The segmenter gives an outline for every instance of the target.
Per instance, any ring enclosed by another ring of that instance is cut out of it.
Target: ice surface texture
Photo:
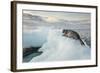
[[[43,44],[45,45],[41,46],[43,47],[38,50],[44,52],[39,56],[33,58],[30,62],[36,62],[51,61],[58,61],[73,60],[77,60],[90,59],[90,54],[91,56],[90,52],[91,54],[91,49],[88,47],[84,45],[80,45],[82,44],[78,41],[80,40],[77,40],[70,38],[62,36],[62,33],[59,31],[55,31],[51,30],[51,32],[50,30],[47,38],[47,42]]]

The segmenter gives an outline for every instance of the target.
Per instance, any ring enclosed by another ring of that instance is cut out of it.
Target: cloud
[[[60,20],[56,17],[52,16],[49,16],[43,19],[47,22],[48,22],[52,23],[57,22]]]
[[[56,17],[58,19],[72,20],[89,20],[90,19],[90,15],[92,14],[88,13],[84,13],[74,12],[69,12],[61,11],[63,12],[59,11],[58,12],[56,11],[42,11],[36,10],[32,10],[28,11],[30,10],[26,10],[22,12],[24,13],[28,13],[34,15],[34,14],[42,17],[51,17],[49,16]]]
[[[22,21],[23,25],[23,32],[32,32],[39,27],[48,27],[57,28],[76,29],[76,28],[81,29],[90,29],[90,22],[91,22],[90,18],[90,14],[88,13],[80,13],[66,12],[58,12],[44,11],[29,11],[25,10],[24,12],[23,10],[23,21],[22,19],[23,23]]]

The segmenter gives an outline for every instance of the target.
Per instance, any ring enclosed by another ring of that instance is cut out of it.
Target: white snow
[[[47,37],[47,41],[48,42],[44,43],[44,45],[38,50],[44,52],[42,54],[38,56],[33,58],[30,62],[40,62],[55,61],[60,61],[73,60],[77,60],[90,59],[91,55],[91,49],[89,47],[82,45],[81,45],[79,41],[74,39],[62,36],[62,32],[57,30],[58,31],[54,30],[50,30]]]

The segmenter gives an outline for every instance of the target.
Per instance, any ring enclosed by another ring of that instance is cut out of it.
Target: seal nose
[[[64,29],[63,32],[64,33],[67,31]]]
[[[62,35],[67,37],[69,36],[65,33]]]

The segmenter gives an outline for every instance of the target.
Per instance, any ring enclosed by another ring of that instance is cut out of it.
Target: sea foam
[[[47,61],[45,62],[50,61],[59,61],[74,60],[84,60],[82,59],[86,60],[84,59],[90,59],[91,55],[91,49],[88,47],[84,45],[81,45],[79,41],[80,40],[77,40],[70,38],[62,36],[62,32],[61,31],[51,30],[50,30],[47,37],[47,40],[39,50],[40,51],[44,52],[39,56],[33,58],[30,62],[40,62]]]

